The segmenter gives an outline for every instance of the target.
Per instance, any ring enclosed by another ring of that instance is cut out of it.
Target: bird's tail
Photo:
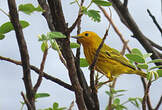
[[[141,75],[139,76],[146,78],[147,76],[147,74],[142,71],[138,70],[135,70],[133,73],[137,75]]]

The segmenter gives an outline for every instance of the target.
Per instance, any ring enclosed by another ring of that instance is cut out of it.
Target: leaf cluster
[[[153,78],[152,77],[153,75],[156,80],[158,77],[162,77],[162,69],[160,69],[162,66],[162,65],[158,66],[150,66],[150,64],[162,62],[162,59],[157,59],[149,61],[147,61],[147,57],[148,59],[152,54],[153,53],[149,53],[143,54],[139,49],[135,48],[131,50],[131,53],[125,55],[129,60],[131,63],[136,63],[138,68],[139,68],[146,71],[147,75],[147,79],[149,80]]]
[[[43,12],[43,9],[38,5],[36,8],[33,4],[29,3],[27,4],[23,4],[19,5],[18,10],[24,13],[29,15],[35,11],[39,12]]]
[[[10,22],[3,23],[0,27],[0,40],[3,40],[5,38],[5,34],[13,30],[14,30],[14,28],[11,22],[9,21]],[[23,29],[24,28],[25,28],[29,26],[30,25],[27,21],[21,20],[20,23]]]
[[[80,8],[81,8],[81,12],[86,15],[90,18],[95,22],[100,22],[101,20],[100,11],[92,9],[89,9],[89,7],[93,4],[95,4],[99,6],[111,6],[112,4],[113,3],[103,0],[91,0],[90,4],[87,6],[81,6],[78,1],[79,0],[76,0],[70,3],[71,4],[77,3]]]
[[[52,108],[51,107],[44,109],[39,109],[42,110],[65,110],[67,108],[65,107],[59,107],[59,104],[56,102],[54,102]]]
[[[112,109],[119,110],[127,110],[127,107],[125,106],[127,103],[131,103],[132,104],[139,109],[140,109],[140,105],[142,102],[142,98],[137,97],[133,98],[134,97],[127,98],[129,99],[122,103],[121,102],[121,101],[119,97],[122,96],[124,96],[123,92],[126,92],[128,90],[115,90],[114,88],[110,88],[110,91],[106,91],[105,93],[110,97],[111,97],[113,102],[111,106],[112,106]],[[108,108],[108,106],[107,106],[105,110],[109,109]]]

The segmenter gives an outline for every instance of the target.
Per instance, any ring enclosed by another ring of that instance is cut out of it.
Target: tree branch
[[[21,96],[22,96],[25,103],[25,104],[31,108],[32,108],[31,104],[30,103],[26,97],[23,92],[21,92]]]
[[[124,0],[123,6],[126,7],[127,7],[128,3],[128,0]]]
[[[110,24],[108,28],[106,31],[101,43],[100,44],[96,51],[96,53],[93,60],[92,64],[90,66],[90,84],[92,92],[92,97],[94,101],[96,106],[96,110],[99,110],[99,103],[97,95],[97,91],[95,87],[95,82],[94,84],[95,80],[94,82],[94,77],[95,65],[97,61],[99,55],[100,49],[101,49],[103,45],[107,35],[108,35],[108,31],[110,26]]]
[[[26,43],[24,37],[21,25],[20,26],[19,18],[16,5],[15,0],[8,0],[9,11],[11,23],[12,23],[15,30],[17,41],[18,44],[21,57],[22,64],[23,70],[23,79],[25,86],[27,98],[30,103],[31,107],[27,105],[28,109],[29,110],[33,110],[37,109],[35,107],[35,97],[33,93],[32,86],[31,75],[30,71],[30,67],[29,56]]]
[[[148,97],[149,91],[151,85],[151,81],[150,79],[146,87],[144,95],[142,102],[142,106],[143,110],[146,110],[146,100],[147,102],[147,103],[149,110],[152,110],[152,107],[150,102],[150,100],[148,104],[148,99],[149,101]]]
[[[81,18],[83,14],[80,12],[79,12],[78,16],[74,23],[73,23],[71,27],[69,27],[67,31],[69,31],[66,33],[71,33],[73,30],[77,25]]]
[[[74,88],[70,85],[64,82],[59,79],[49,75],[50,74],[48,74],[44,72],[42,73],[44,74],[43,77],[46,78],[48,80],[49,80],[56,83],[65,88],[71,91],[74,91]],[[0,60],[2,60],[10,62],[14,64],[22,66],[22,63],[19,61],[18,61],[8,58],[0,56]],[[40,74],[40,69],[39,69],[36,67],[32,65],[30,65],[30,68],[38,74]]]
[[[153,40],[147,39],[153,47],[158,48],[156,49],[162,50],[162,46],[159,45],[152,41]],[[161,57],[162,55],[162,54],[160,55]],[[160,53],[159,52],[159,54],[160,54]]]
[[[110,96],[109,99],[108,106],[108,110],[112,110],[112,108],[113,96]],[[117,79],[116,77],[113,81],[113,82],[110,86],[110,93],[112,93],[112,89],[116,88],[115,87],[115,83],[116,84]]]
[[[154,110],[158,110],[160,106],[162,103],[162,96],[161,96],[159,101],[158,102],[158,103]]]
[[[158,23],[155,17],[155,15],[154,17],[148,8],[147,11],[150,17],[152,18],[153,22],[156,26],[160,32],[162,36],[162,29]]]
[[[83,89],[83,94],[86,106],[88,110],[95,110],[96,107],[94,106],[96,106],[94,100],[92,98],[91,94],[91,90],[89,88],[84,75],[80,68],[80,48],[77,48],[75,60],[76,67],[77,69],[77,73],[80,84]],[[81,30],[81,26],[80,28],[81,23],[81,19],[80,19],[77,24],[77,34],[79,34]],[[84,0],[81,0],[81,7],[83,4]],[[80,43],[80,42],[77,41],[77,43],[81,44]],[[80,14],[81,10],[81,8],[79,11]]]
[[[77,73],[76,67],[75,64],[74,56],[70,47],[70,42],[68,38],[64,39],[57,39],[57,41],[61,48],[61,51],[66,61],[67,65],[68,73],[69,73],[69,77],[73,87],[74,87],[76,100],[78,108],[80,109],[78,110],[84,110],[88,109],[86,108],[83,96],[83,91],[81,87],[76,73]],[[48,0],[48,3],[50,8],[53,21],[53,24],[56,30],[56,31],[64,33],[66,36],[70,36],[69,33],[67,33],[68,28],[67,27],[64,16],[62,9],[61,0]]]
[[[53,24],[53,20],[50,12],[50,9],[46,1],[47,0],[38,0],[38,2],[42,9],[44,10],[42,14],[45,18],[48,24],[49,29],[52,31],[56,30],[55,29]]]
[[[40,71],[38,79],[33,89],[35,93],[36,93],[38,89],[41,84],[42,80],[43,75],[44,76],[43,72],[45,63],[47,57],[48,51],[48,49],[44,49],[46,50],[44,51],[42,61],[40,67]]]

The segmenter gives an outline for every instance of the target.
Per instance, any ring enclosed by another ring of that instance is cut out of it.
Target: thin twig
[[[112,20],[110,15],[109,17],[109,15],[106,11],[105,9],[100,6],[98,6],[103,13],[104,15],[110,23],[115,31],[116,32],[123,43],[124,44],[127,42],[124,38],[124,37],[119,30],[113,21]],[[131,52],[131,49],[127,46],[128,51]]]
[[[71,33],[78,23],[78,22],[81,18],[83,14],[80,12],[77,18],[70,28],[69,27],[67,31],[69,32],[67,33]]]
[[[44,49],[46,50],[44,51],[42,61],[40,67],[40,71],[38,79],[35,85],[33,91],[34,89],[35,94],[36,93],[38,89],[41,84],[42,80],[43,75],[44,76],[43,72],[45,63],[47,57],[48,51],[48,49]]]
[[[108,106],[108,110],[112,110],[112,106],[113,96],[111,96],[109,97]],[[111,85],[110,83],[110,91],[112,94],[112,89],[114,89],[117,79],[118,78],[114,78],[113,82],[112,83]]]
[[[44,72],[42,73],[44,74],[43,77],[45,78],[60,85],[61,86],[71,91],[74,91],[74,88],[70,85],[64,82],[59,79],[52,76]],[[18,61],[8,58],[0,56],[0,60],[2,60],[10,62],[14,64],[22,66],[22,63],[19,61]],[[32,65],[30,65],[31,69],[37,73],[38,75],[40,73],[40,69],[39,69],[36,67]]]
[[[142,106],[143,110],[146,110],[146,102],[148,99],[147,100],[148,96],[150,87],[152,82],[151,81],[150,79],[148,83],[149,84],[147,84],[144,96],[142,102]],[[152,110],[152,106],[148,106],[150,110]],[[147,102],[147,104],[148,104],[148,103]]]
[[[79,27],[80,27],[81,18],[83,14],[81,11],[82,11],[81,8],[83,6],[84,0],[81,0],[81,1],[80,5],[77,6],[81,6],[80,7],[77,19],[75,21],[72,25],[73,26],[69,27],[68,32],[71,33],[76,26]],[[80,32],[79,33],[80,29],[80,28],[78,28],[77,33],[78,35]],[[77,3],[79,4],[78,1]]]
[[[101,49],[103,45],[107,35],[108,35],[108,31],[110,27],[110,23],[108,29],[106,29],[106,31],[101,43],[100,44],[97,50],[92,63],[90,66],[90,84],[92,92],[92,97],[97,106],[96,107],[97,110],[99,109],[99,104],[97,95],[97,91],[95,87],[94,78],[94,73],[95,65],[97,61],[99,55],[100,49]]]
[[[106,29],[106,31],[101,43],[100,44],[98,48],[94,57],[94,59],[91,65],[90,64],[91,75],[90,73],[91,76],[90,77],[91,81],[90,79],[91,85],[92,90],[94,87],[95,89],[94,80],[94,71],[95,65],[97,61],[99,55],[100,49],[101,49],[103,45],[107,35],[108,35],[108,29]]]
[[[125,41],[127,42],[123,42],[123,47],[121,52],[119,53],[122,55],[124,55],[125,52],[128,46],[127,46],[129,41]]]
[[[158,103],[154,110],[158,110],[160,106],[162,103],[162,96],[161,96],[159,101],[158,102]]]
[[[27,98],[24,94],[25,93],[21,92],[21,96],[22,96],[25,103],[25,104],[31,108],[32,108],[30,103],[29,102]]]
[[[147,11],[149,15],[152,19],[154,23],[160,32],[162,36],[162,29],[158,23],[155,17],[155,15],[154,17],[148,8]]]
[[[156,49],[162,50],[162,46],[159,45],[152,41],[153,40],[147,39],[153,47],[158,48]],[[159,54],[160,54],[160,53],[159,52]]]
[[[0,11],[6,15],[6,16],[10,17],[8,13],[7,13],[2,9],[0,7]]]
[[[80,27],[81,23],[81,19],[82,18],[78,19],[78,21],[76,19],[75,23],[77,21],[77,36],[81,31],[81,25]],[[77,48],[76,52],[76,56],[78,64],[79,67],[80,65],[80,48],[81,47]],[[81,7],[83,5],[84,1],[85,0],[81,0]],[[79,9],[79,13],[81,13],[81,9]],[[77,43],[80,44],[80,43],[77,39]],[[74,24],[73,23],[73,25],[74,25]]]
[[[72,101],[69,108],[68,109],[68,110],[72,110],[72,109],[74,106],[74,101]]]

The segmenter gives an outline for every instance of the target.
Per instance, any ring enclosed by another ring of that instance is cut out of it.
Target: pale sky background
[[[21,104],[19,102],[23,100],[20,94],[21,90],[25,92],[23,83],[22,78],[22,69],[21,67],[4,61],[0,61],[0,97],[0,110],[20,110]],[[162,44],[161,35],[153,23],[151,18],[147,15],[146,9],[150,9],[155,16],[159,23],[162,24],[161,8],[161,4],[160,0],[129,0],[128,7],[132,15],[140,28],[147,37],[151,39],[158,44]],[[41,13],[35,12],[29,16],[21,12],[20,13],[20,19],[28,21],[30,24],[30,26],[24,29],[24,35],[27,43],[30,56],[30,63],[39,67],[42,57],[42,52],[40,48],[41,43],[38,40],[37,36],[40,34],[46,34],[49,30],[45,20]],[[51,97],[40,99],[36,103],[37,109],[41,109],[49,107],[52,107],[53,102],[58,102],[62,106],[69,107],[70,103],[75,99],[74,94],[70,91],[62,87],[57,84],[50,81],[44,79],[40,87],[38,92],[45,92],[50,93]],[[139,77],[135,75],[122,75],[117,79],[116,89],[124,89],[129,91],[125,92],[126,95],[120,97],[121,99],[121,103],[125,101],[130,97],[143,97],[143,91],[142,84]],[[70,84],[67,71],[63,65],[60,61],[56,52],[50,49],[47,59],[44,71]],[[6,38],[0,42],[0,55],[3,56],[18,60],[20,60],[20,57],[14,31],[10,32],[11,33],[6,34]],[[103,36],[108,25],[107,21],[101,13],[102,17],[102,21],[99,23],[95,23],[85,16],[82,19],[82,31],[88,30],[96,32],[99,36]],[[126,39],[130,41],[128,45],[132,48],[139,48],[143,51],[144,50],[136,40],[130,37],[132,34],[120,21],[115,11],[111,7],[113,16],[112,18],[119,29]],[[68,22],[69,26],[73,23],[77,16],[78,9],[77,5],[68,5],[72,0],[62,0],[63,8],[65,16],[66,21]],[[159,98],[162,93],[162,79],[160,78],[152,84],[150,92],[151,101],[153,106],[156,105]],[[106,44],[108,44],[112,47],[121,50],[122,48],[122,44],[117,35],[111,27],[109,32],[109,36],[106,41]],[[100,89],[98,94],[100,102],[100,106],[101,110],[104,110],[108,102],[108,96],[104,93],[109,88],[105,86]],[[37,0],[17,0],[17,4],[33,3],[37,7]],[[8,12],[7,0],[0,0],[0,8]],[[1,25],[9,20],[7,16],[0,12],[0,25]],[[88,68],[83,68],[87,80],[89,83],[89,72]],[[128,109],[137,110],[131,103],[127,104]],[[33,82],[37,80],[37,75],[32,71]],[[99,10],[95,5],[90,8]],[[71,34],[76,36],[76,30]],[[84,57],[82,49],[81,51],[81,56]],[[76,105],[72,110],[77,110]],[[162,109],[162,106],[161,106],[159,110]],[[26,110],[26,107],[23,109]]]

